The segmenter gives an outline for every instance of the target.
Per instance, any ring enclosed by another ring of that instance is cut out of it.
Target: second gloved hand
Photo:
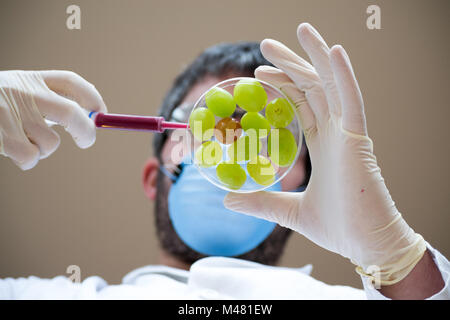
[[[347,54],[341,46],[335,46],[330,50],[318,32],[308,24],[301,24],[297,30],[300,43],[311,59],[313,66],[298,56],[284,45],[274,40],[266,40],[261,43],[261,51],[277,68],[266,66],[256,69],[256,77],[277,86],[290,98],[297,108],[303,128],[312,163],[312,174],[306,190],[302,193],[270,192],[259,192],[252,194],[229,193],[223,203],[229,209],[266,219],[295,230],[322,247],[348,258],[358,266],[357,271],[368,276],[371,270],[379,270],[381,285],[390,285],[403,279],[414,267],[421,258],[426,249],[424,239],[409,227],[397,209],[387,189],[374,155],[372,142],[367,134],[365,117],[362,97]]]
[[[56,150],[59,145],[60,139],[56,132],[47,125],[45,118],[63,126],[71,135],[80,148],[87,148],[95,142],[96,132],[94,125],[83,110],[106,112],[106,107],[100,95],[94,86],[75,73],[67,71],[0,71],[0,153],[12,159],[21,169],[26,170],[35,166],[39,160],[47,157]]]

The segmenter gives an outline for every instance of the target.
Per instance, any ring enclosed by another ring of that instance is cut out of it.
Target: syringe
[[[96,127],[103,128],[124,130],[143,131],[147,131],[161,133],[168,129],[185,129],[190,126],[186,123],[167,122],[163,117],[143,116],[104,113],[90,112],[89,116],[95,123]]]

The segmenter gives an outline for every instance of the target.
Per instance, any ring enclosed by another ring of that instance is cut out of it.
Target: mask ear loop
[[[176,165],[169,165],[165,164],[161,166],[159,166],[159,170],[174,183],[177,181],[183,170],[184,166],[188,164],[186,161],[186,157],[180,164]],[[168,170],[167,167],[173,168],[174,167],[173,173]]]
[[[184,165],[180,164],[176,166],[175,171],[174,173],[173,173],[168,170],[167,171],[166,165],[160,166],[159,169],[161,172],[173,182],[176,182],[178,179],[181,173],[183,166]]]

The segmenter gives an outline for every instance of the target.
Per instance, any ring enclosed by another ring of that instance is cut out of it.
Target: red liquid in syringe
[[[97,113],[92,112],[88,117],[93,118],[96,127],[103,128],[125,130],[146,131],[162,133],[165,129],[184,129],[188,128],[188,124],[184,123],[168,122],[163,117],[141,116],[117,114]]]

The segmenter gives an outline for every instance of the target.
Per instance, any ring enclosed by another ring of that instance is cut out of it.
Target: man
[[[237,241],[230,241],[230,250],[222,241],[233,229],[224,233],[202,215],[222,210],[215,200],[196,212],[199,201],[211,197],[217,200],[225,196],[217,192],[180,160],[190,156],[184,151],[176,161],[172,154],[178,143],[165,136],[156,137],[155,149],[158,159],[150,159],[144,169],[143,184],[149,198],[156,199],[156,221],[163,252],[161,261],[168,266],[150,266],[133,271],[125,277],[122,286],[109,286],[99,277],[88,278],[81,284],[71,284],[65,277],[46,280],[33,278],[23,279],[5,279],[0,282],[0,296],[7,298],[53,297],[58,298],[115,298],[124,297],[147,298],[336,298],[400,298],[449,298],[448,277],[449,263],[441,254],[431,247],[407,225],[396,208],[380,174],[367,133],[361,95],[348,58],[342,47],[336,46],[331,49],[309,24],[301,24],[298,30],[299,41],[311,59],[311,65],[274,39],[261,42],[261,50],[264,56],[278,68],[258,65],[267,63],[261,58],[248,58],[259,53],[252,44],[224,45],[208,50],[178,78],[163,104],[162,113],[168,119],[183,120],[183,105],[192,103],[212,85],[225,78],[250,75],[257,66],[255,77],[270,83],[284,91],[295,105],[302,123],[313,169],[309,179],[309,157],[305,152],[289,176],[279,188],[284,191],[294,190],[308,183],[305,192],[261,192],[250,194],[227,194],[224,201],[228,208],[257,217],[245,222],[254,227],[256,237],[247,237],[241,232]],[[241,259],[217,257],[201,258],[206,255],[227,255],[275,265],[290,231],[279,226],[272,228],[268,223],[275,223],[301,233],[320,246],[349,258],[362,276],[366,292],[348,287],[329,286],[310,277],[306,269],[297,270],[263,265]],[[67,87],[63,85],[59,74],[43,72],[37,82],[40,86],[33,105],[44,115],[66,126],[83,148],[93,143],[91,127],[83,116],[77,103],[89,110],[105,110],[98,93],[75,76]],[[29,120],[20,134],[14,121],[0,123],[3,131],[17,135],[16,143],[3,139],[3,153],[11,157],[25,169],[32,167],[40,156],[47,156],[56,149],[57,143],[46,145],[42,134],[31,132]],[[4,89],[0,106],[14,110],[20,115],[31,109],[25,102],[13,108],[16,87],[11,79],[2,88],[14,88],[11,93]],[[27,74],[13,74],[2,79],[20,78],[19,83],[27,83],[37,79],[25,79]],[[225,228],[232,213],[215,215]],[[71,102],[55,97],[55,92],[69,95],[77,102]],[[63,110],[71,110],[61,115],[53,106],[59,102]],[[196,221],[190,227],[184,225],[191,220]],[[232,219],[244,219],[242,214]],[[209,227],[218,233],[208,233]],[[375,288],[368,280],[381,287]],[[201,192],[195,192],[198,185]]]
[[[165,98],[161,110],[161,116],[174,121],[187,122],[193,106],[197,99],[212,86],[223,80],[234,77],[253,76],[255,70],[259,65],[271,65],[261,54],[258,43],[238,43],[236,44],[220,44],[206,50],[189,66],[178,76]],[[154,151],[155,157],[148,160],[143,173],[143,185],[147,195],[152,200],[156,200],[155,215],[158,235],[162,249],[162,264],[188,269],[192,263],[206,255],[192,249],[182,241],[174,228],[170,218],[168,201],[172,183],[170,176],[176,174],[182,161],[188,150],[183,150],[185,143],[184,139],[172,138],[178,136],[176,131],[154,136]],[[204,219],[211,221],[210,225],[200,227],[196,230],[186,230],[186,232],[201,234],[202,228],[210,230],[211,228],[220,229],[226,234],[223,239],[223,246],[229,245],[235,235],[238,223],[234,223],[230,229],[223,230],[225,222],[219,218],[230,216],[231,212],[221,212],[229,210],[220,210],[226,192],[220,190],[201,178],[195,183],[197,187],[193,193],[193,186],[187,187],[181,199],[174,199],[175,202],[183,201],[184,207],[192,207],[188,210],[184,210],[187,217],[194,225],[198,225]],[[269,236],[265,239],[255,248],[242,254],[233,254],[235,257],[271,265],[276,265],[292,230],[276,226]],[[291,171],[281,182],[281,189],[285,191],[304,189],[310,174],[310,163],[306,148],[303,148],[298,161]],[[211,240],[206,237],[198,241],[205,243],[218,240],[218,229]],[[222,251],[216,252],[212,248],[208,255],[224,255]],[[215,211],[215,216],[205,217],[206,211]],[[212,194],[216,193],[220,195],[215,202],[211,200]],[[199,190],[198,184],[204,185],[207,190]],[[209,202],[210,208],[201,205],[205,202]],[[234,118],[239,119],[241,115],[235,112]],[[176,149],[182,149],[181,155],[176,153]],[[245,232],[249,232],[250,228],[246,228]],[[200,175],[193,169],[194,174]],[[197,212],[203,210],[203,214]]]

